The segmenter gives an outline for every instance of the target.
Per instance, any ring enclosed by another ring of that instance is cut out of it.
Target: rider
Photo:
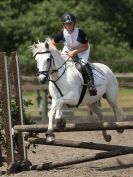
[[[74,58],[74,56],[78,56],[78,57],[81,61],[83,67],[86,74],[87,80],[89,87],[89,92],[91,96],[93,96],[97,94],[97,91],[94,85],[94,80],[92,71],[90,66],[88,62],[89,55],[90,51],[90,46],[89,46],[87,37],[84,31],[76,27],[75,28],[76,20],[76,16],[71,13],[64,13],[64,14],[61,18],[61,20],[63,24],[63,30],[57,33],[53,39],[52,38],[50,45],[52,46],[50,47],[56,48],[58,42],[63,41],[64,43],[64,47],[62,51],[62,54],[67,54],[70,58]]]

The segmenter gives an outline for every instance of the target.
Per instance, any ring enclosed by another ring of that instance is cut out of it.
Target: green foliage
[[[3,116],[2,101],[0,101],[0,144],[2,152],[2,154],[6,154],[6,145],[5,134],[3,120]],[[23,114],[24,124],[32,124],[34,123],[30,115],[28,114],[26,114],[25,110],[28,106],[33,105],[32,101],[30,100],[25,101],[24,99],[23,103],[24,107],[23,110]],[[11,113],[12,121],[12,125],[13,127],[16,123],[18,119],[18,116],[20,116],[19,113],[19,109],[17,105],[16,106],[16,101],[15,103],[13,99],[11,102]],[[16,133],[13,137],[14,141],[14,146],[17,151],[18,143],[17,145],[18,141],[18,137]]]
[[[26,114],[26,111],[25,111],[28,106],[33,105],[32,101],[30,100],[24,100],[23,103],[23,112],[24,124],[32,124],[33,122],[29,114]],[[11,100],[11,112],[12,122],[12,126],[14,126],[16,121],[18,120],[19,112],[19,107],[17,106],[15,101],[13,100]],[[3,113],[2,104],[2,100],[0,103],[0,129],[3,129]]]
[[[2,152],[2,154],[6,154],[6,147],[5,132],[3,129],[4,129],[3,118],[3,113],[2,104],[2,100],[0,103],[0,144]],[[17,107],[16,102],[15,103],[13,99],[11,102],[11,113],[12,121],[12,125],[13,127],[16,123],[18,119],[18,115],[20,117],[18,105]],[[25,101],[24,99],[23,104],[24,105],[23,114],[24,124],[32,124],[34,123],[30,115],[28,114],[26,114],[25,110],[28,106],[33,105],[32,101],[30,100]],[[18,143],[18,137],[16,133],[13,137],[14,141],[14,148],[16,149],[13,151],[17,153]]]
[[[60,20],[61,15],[65,12],[69,11],[73,12],[77,16],[78,26],[82,28],[87,34],[89,38],[89,42],[91,46],[91,62],[96,61],[100,62],[109,63],[116,61],[116,63],[121,63],[120,60],[131,61],[133,56],[133,34],[132,36],[133,23],[132,19],[133,15],[133,0],[122,0],[118,1],[114,0],[81,0],[83,1],[69,0],[65,1],[59,0],[27,0],[0,0],[0,7],[1,11],[0,16],[0,38],[2,42],[0,45],[0,50],[9,52],[10,51],[17,50],[19,54],[21,66],[22,74],[31,74],[36,73],[36,64],[33,58],[31,53],[28,49],[28,46],[32,45],[36,40],[44,41],[47,36],[53,37],[57,31],[59,31],[62,27]],[[114,72],[128,71],[132,72],[133,70],[129,62],[128,66],[124,66],[118,65],[116,66],[112,65]]]

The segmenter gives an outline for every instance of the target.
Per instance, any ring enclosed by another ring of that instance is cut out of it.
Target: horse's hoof
[[[123,133],[124,131],[124,129],[121,129],[116,131],[119,133]]]
[[[105,134],[107,135],[103,135],[106,142],[110,142],[112,138],[111,139],[111,135]]]
[[[66,121],[65,120],[61,118],[61,119],[58,120],[57,118],[56,123],[56,127],[60,129],[64,129],[66,126]]]
[[[55,134],[51,131],[47,131],[45,135],[46,137],[46,141],[47,143],[51,143],[54,142],[55,138]]]
[[[47,143],[51,143],[55,141],[55,137],[51,136],[47,136],[46,141]]]

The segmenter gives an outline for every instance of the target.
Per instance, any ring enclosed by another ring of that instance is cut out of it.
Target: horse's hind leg
[[[98,117],[99,120],[100,118],[100,122],[103,123],[104,121],[103,122],[103,117],[102,113],[98,104],[98,102],[94,103],[93,104],[89,106],[92,112],[94,112]],[[106,130],[102,130],[102,133],[105,140],[106,141],[108,142],[111,141],[111,135],[107,134],[107,131]]]
[[[110,73],[108,80],[110,81],[108,84],[108,85],[105,95],[106,93],[106,97],[105,97],[108,102],[113,110],[115,118],[115,121],[122,120],[126,117],[124,114],[124,113],[118,106],[117,100],[118,94],[118,83],[116,78],[113,73]]]
[[[117,99],[117,92],[111,92],[111,93],[106,95],[106,99],[109,104],[111,107],[114,113],[115,120],[116,122],[120,120],[124,120],[126,117],[122,109],[118,106]],[[117,130],[117,132],[122,133],[123,133],[124,130]]]

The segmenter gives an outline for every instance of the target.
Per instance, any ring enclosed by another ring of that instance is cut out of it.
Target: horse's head
[[[53,58],[51,54],[51,52],[49,48],[49,44],[46,42],[38,42],[36,45],[35,42],[33,46],[32,44],[32,49],[33,55],[37,63],[38,73],[38,77],[40,82],[44,84],[45,84],[49,77],[50,72],[52,63],[52,58]]]

